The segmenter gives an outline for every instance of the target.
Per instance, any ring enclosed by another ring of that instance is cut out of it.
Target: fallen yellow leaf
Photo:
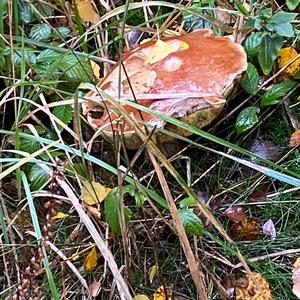
[[[97,218],[97,219],[101,219],[101,213],[98,208],[88,205],[87,208],[93,216]]]
[[[282,68],[292,61],[298,54],[296,50],[292,47],[285,47],[287,48],[283,48],[278,51],[278,66],[280,69]],[[300,68],[300,59],[297,59],[297,60],[284,70],[283,73],[285,75],[288,77],[294,77]]]
[[[140,294],[136,295],[133,299],[134,300],[150,300],[148,296],[147,298],[147,296],[142,294]]]
[[[82,191],[82,199],[86,204],[91,205],[98,204],[102,202],[111,190],[111,188],[108,188],[104,186],[97,182],[92,181],[92,182],[87,181],[83,181]]]
[[[78,11],[79,14],[82,21],[87,22],[96,23],[100,18],[99,14],[97,13],[92,4],[90,0],[76,0],[76,4]]]
[[[75,261],[79,259],[80,255],[77,253],[73,254],[70,258],[70,260]]]
[[[89,254],[87,256],[85,260],[84,265],[85,269],[89,271],[90,270],[94,269],[97,265],[98,257],[96,247],[93,247]]]
[[[99,80],[100,74],[100,66],[98,64],[91,60],[92,61],[90,61],[94,76]]]
[[[57,212],[55,216],[54,215],[54,219],[62,219],[66,217],[66,214],[62,212]]]
[[[155,265],[151,267],[150,266],[149,273],[149,279],[150,283],[152,283],[154,279],[158,272],[158,267],[159,266]]]
[[[163,285],[160,286],[160,287],[155,290],[153,296],[153,300],[172,300],[172,291],[168,288]]]
[[[273,299],[271,293],[268,283],[260,273],[249,273],[251,274],[247,274],[248,286],[244,287],[237,287],[236,290],[236,300],[271,300]]]

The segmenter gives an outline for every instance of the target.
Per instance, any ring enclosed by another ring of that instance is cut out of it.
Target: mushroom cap
[[[119,92],[122,98],[131,100],[136,99],[139,104],[167,115],[178,118],[198,127],[207,126],[213,119],[217,117],[226,102],[225,98],[233,83],[247,68],[247,59],[246,54],[242,46],[233,42],[231,37],[216,37],[211,29],[201,29],[181,36],[162,39],[164,49],[157,48],[157,42],[150,41],[125,54],[122,68],[120,73],[119,66],[114,67],[104,80],[99,84],[99,88],[112,97],[117,97]],[[111,136],[114,130],[122,130],[126,140],[134,139],[134,129],[115,112],[109,109],[104,109],[102,117],[96,119],[88,115],[88,120],[94,127],[101,128],[105,135]],[[128,105],[123,106],[142,125],[147,124],[173,130],[186,136],[188,132],[177,130],[151,114],[140,111]],[[94,92],[88,92],[86,99],[92,98],[100,103],[104,101]],[[86,104],[86,111],[97,110],[96,106]],[[121,73],[121,80],[118,79]],[[128,144],[133,145],[132,141]]]

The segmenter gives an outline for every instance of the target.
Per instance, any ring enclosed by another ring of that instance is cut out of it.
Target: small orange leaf
[[[153,300],[172,300],[172,293],[171,289],[166,287],[163,284],[154,291],[153,297]]]
[[[90,270],[94,269],[97,265],[98,257],[96,247],[93,247],[89,254],[87,256],[84,263],[84,266],[86,270]]]
[[[239,222],[232,225],[229,231],[229,234],[233,240],[238,241],[257,240],[260,234],[260,225],[254,218],[248,217]]]
[[[272,300],[272,297],[269,285],[268,283],[260,273],[249,273],[251,274],[247,274],[248,283],[248,287],[237,287],[236,290],[236,300]]]
[[[154,266],[150,267],[149,272],[149,279],[150,283],[152,283],[154,279],[158,272],[158,266],[156,265],[152,265]]]
[[[292,272],[293,289],[293,293],[299,300],[300,298],[300,257],[295,261],[294,265],[293,274]]]
[[[285,66],[295,58],[298,54],[296,50],[292,47],[285,47],[287,48],[283,48],[278,51],[278,66],[280,69]],[[300,67],[300,59],[297,59],[297,60],[284,70],[283,74],[287,76],[288,77],[294,77]]]
[[[290,139],[289,146],[292,148],[296,147],[300,145],[300,130],[296,130],[291,136]]]

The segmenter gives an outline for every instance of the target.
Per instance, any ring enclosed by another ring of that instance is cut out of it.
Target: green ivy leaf
[[[238,135],[245,132],[251,128],[258,122],[258,118],[257,115],[260,111],[260,109],[258,107],[252,106],[244,109],[238,114],[235,127]]]
[[[281,12],[279,12],[275,14],[269,19],[269,23],[278,24],[286,23],[290,23],[290,22],[294,21],[294,20],[298,14],[297,13],[293,13],[280,11]]]
[[[49,39],[52,33],[52,29],[51,28],[48,24],[44,23],[45,24],[37,24],[32,27],[29,35],[33,40],[40,41],[45,41]]]
[[[290,23],[286,23],[276,24],[270,23],[268,24],[267,25],[267,29],[277,32],[280,36],[289,37],[293,37],[294,35],[294,31],[292,25]]]
[[[37,190],[43,187],[50,179],[48,172],[36,164],[34,164],[30,170],[29,175],[29,180],[31,183],[31,189],[33,190]]]
[[[263,38],[266,34],[265,32],[252,32],[251,35],[246,38],[245,42],[244,47],[246,51],[249,56],[254,56],[258,54],[261,43]]]
[[[185,208],[183,209],[178,210],[180,218],[182,222],[185,229],[186,233],[198,236],[200,236],[202,235],[204,231],[204,227],[202,222],[200,218],[194,213],[190,210]]]
[[[53,109],[53,115],[57,117],[59,119],[65,124],[69,124],[73,118],[73,108],[69,105],[61,105],[63,106],[58,106]],[[60,130],[64,130],[63,129],[62,127],[58,125],[58,129]]]
[[[286,0],[286,4],[290,11],[291,10],[295,10],[298,5],[299,5],[300,1],[300,0]]]
[[[259,83],[259,74],[256,68],[253,64],[249,63],[248,64],[247,69],[245,73],[241,82],[241,86],[245,89],[244,90],[250,94],[254,95],[257,92]]]
[[[120,235],[121,235],[121,230],[119,222],[119,216],[118,209],[119,201],[118,192],[118,188],[114,188],[107,196],[104,200],[104,205],[105,219],[111,229],[115,234]],[[127,206],[124,211],[126,221],[129,221],[132,215],[131,211]]]
[[[259,62],[264,74],[268,75],[272,69],[275,59],[276,59],[278,50],[280,49],[283,43],[283,38],[281,37],[272,37],[269,35],[265,35],[262,40],[259,50],[258,58]]]
[[[281,82],[283,83],[275,84],[270,88],[270,89],[266,91],[261,100],[260,103],[261,106],[267,106],[276,104],[280,102],[282,98],[283,97],[287,94],[286,93],[290,91],[296,84],[295,82]]]

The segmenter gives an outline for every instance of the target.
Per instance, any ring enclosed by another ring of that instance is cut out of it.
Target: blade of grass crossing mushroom
[[[57,178],[58,183],[67,195],[73,206],[76,210],[78,214],[88,230],[104,258],[107,262],[110,268],[116,282],[120,296],[122,300],[132,300],[132,297],[126,284],[118,269],[117,265],[111,252],[104,241],[101,237],[92,221],[85,212],[80,203],[78,199],[72,190],[66,182],[66,181],[61,178]]]
[[[20,174],[25,192],[28,203],[29,209],[37,240],[41,242],[42,236],[42,235],[41,231],[37,214],[32,196],[27,178],[24,172],[20,170]],[[51,292],[52,296],[54,300],[59,300],[60,298],[54,279],[53,275],[51,271],[50,266],[45,248],[43,245],[41,245],[44,257],[43,260],[43,264],[45,268],[46,273],[48,282]]]
[[[181,186],[187,194],[190,197],[194,199],[198,202],[198,206],[200,210],[204,215],[214,226],[219,232],[228,242],[233,243],[233,240],[229,237],[227,233],[219,222],[215,218],[207,207],[207,206],[202,203],[199,203],[197,195],[193,191],[187,184],[168,160],[161,152],[157,147],[154,142],[150,139],[148,142],[147,147],[148,151],[151,151],[155,156],[166,168],[177,181]],[[127,111],[117,102],[111,102],[112,106],[119,110],[119,112],[130,125],[133,126],[136,131],[142,140],[143,141],[148,137],[141,129],[138,125],[137,121],[129,115]],[[251,272],[245,260],[237,248],[237,255],[247,272]]]

